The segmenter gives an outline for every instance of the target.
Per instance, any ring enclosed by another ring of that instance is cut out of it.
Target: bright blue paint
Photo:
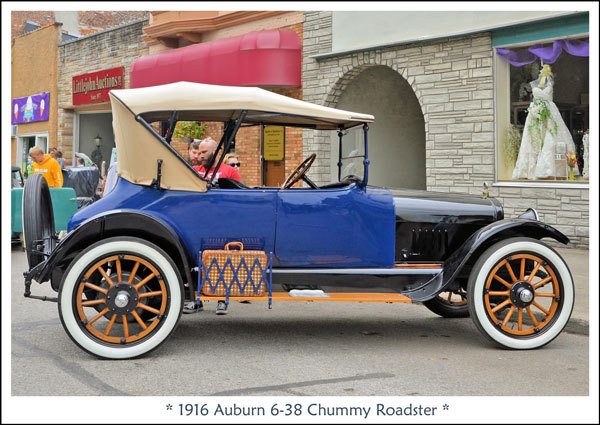
[[[273,267],[353,267],[392,266],[394,262],[394,230],[395,216],[392,197],[387,190],[370,188],[366,191],[354,185],[341,189],[300,189],[280,190],[275,188],[261,189],[213,189],[200,193],[186,191],[162,190],[136,185],[120,178],[115,189],[104,198],[79,211],[70,223],[70,230],[89,218],[114,210],[138,210],[163,220],[181,237],[187,251],[195,258],[197,252],[207,247],[209,240],[217,238],[227,240],[259,239],[263,245],[259,248],[274,253]]]
[[[313,190],[307,189],[292,189],[279,192],[277,228],[277,241],[275,254],[280,266],[289,267],[351,267],[394,266],[395,216],[392,198],[388,190],[368,187],[367,192],[354,184],[346,188]]]
[[[222,238],[234,240],[252,236],[260,236],[264,243],[264,251],[274,251],[275,233],[275,211],[277,190],[213,189],[206,192],[196,192],[169,190],[159,190],[133,184],[120,178],[115,189],[106,197],[81,210],[73,219],[70,228],[95,215],[118,209],[137,210],[142,211],[149,215],[159,218],[169,225],[182,239],[186,249],[193,259],[208,238]]]

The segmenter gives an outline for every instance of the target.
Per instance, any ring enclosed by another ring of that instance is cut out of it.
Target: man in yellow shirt
[[[43,150],[38,147],[34,147],[29,150],[29,155],[33,161],[32,168],[33,173],[38,174],[42,174],[51,188],[59,188],[63,186],[63,177],[61,168],[57,160],[53,158],[48,154],[45,154]]]

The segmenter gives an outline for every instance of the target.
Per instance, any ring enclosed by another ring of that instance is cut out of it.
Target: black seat
[[[229,189],[251,189],[248,186],[234,179],[228,178],[219,178],[217,182],[217,186],[218,188]]]

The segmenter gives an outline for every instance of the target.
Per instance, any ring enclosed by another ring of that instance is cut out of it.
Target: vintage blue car
[[[558,336],[571,316],[574,299],[573,278],[562,256],[540,239],[551,238],[566,245],[570,240],[557,230],[540,222],[536,210],[528,209],[518,218],[505,219],[500,203],[492,198],[368,186],[368,124],[374,121],[373,116],[314,105],[257,88],[215,86],[182,82],[155,87],[111,91],[111,98],[119,177],[115,189],[102,199],[77,212],[70,222],[68,235],[59,242],[54,236],[51,202],[44,179],[35,175],[27,181],[24,198],[25,236],[30,270],[25,273],[25,297],[57,301],[61,321],[70,338],[84,350],[102,358],[119,359],[141,356],[162,344],[179,323],[184,302],[207,297],[200,289],[210,272],[200,256],[211,250],[221,250],[229,242],[241,242],[247,249],[262,252],[270,259],[257,279],[266,282],[269,290],[260,296],[270,301],[319,299],[379,302],[421,302],[441,317],[471,317],[483,335],[501,346],[514,349],[530,349],[543,346]],[[240,127],[270,125],[298,127],[318,132],[332,131],[339,140],[338,182],[318,186],[306,174],[316,156],[312,154],[293,171],[281,187],[249,187],[232,179],[204,179],[169,143],[176,121],[220,121],[225,128],[212,164],[219,168]],[[57,299],[31,294],[31,281],[49,282],[58,295]],[[344,136],[352,127],[361,137],[362,149],[344,149]],[[227,278],[221,269],[219,277],[223,285],[240,285],[239,266]],[[227,299],[243,299],[257,295],[241,287],[241,293],[227,293]],[[344,176],[348,163],[358,164],[359,173]],[[304,187],[293,186],[302,179]]]

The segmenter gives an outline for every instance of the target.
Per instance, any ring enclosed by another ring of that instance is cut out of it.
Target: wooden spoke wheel
[[[513,238],[496,244],[488,249],[479,259],[472,270],[468,286],[469,309],[476,325],[483,334],[497,343],[508,348],[527,349],[540,347],[548,343],[560,333],[569,319],[573,306],[574,291],[572,277],[563,259],[550,247],[537,240],[526,238]]]
[[[467,292],[463,288],[453,291],[446,291],[439,294],[434,298],[423,303],[429,310],[445,318],[463,318],[469,316],[469,311],[467,299]]]
[[[180,318],[182,307],[182,280],[172,261],[165,252],[151,243],[135,238],[122,237],[106,239],[95,244],[80,253],[73,261],[64,275],[59,294],[59,311],[63,325],[71,338],[86,351],[104,358],[130,358],[145,354],[155,348],[169,336]]]

